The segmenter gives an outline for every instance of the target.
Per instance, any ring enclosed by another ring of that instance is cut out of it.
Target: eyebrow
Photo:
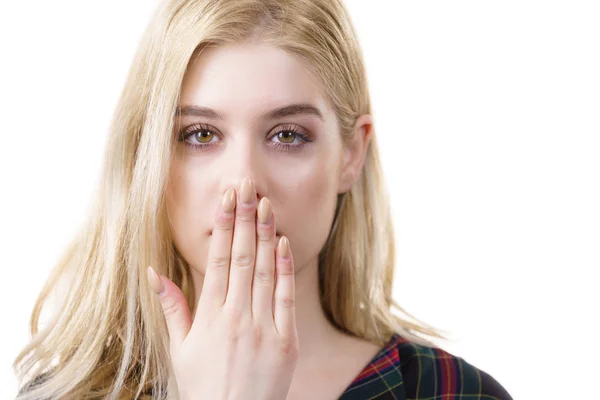
[[[278,108],[266,113],[262,116],[263,118],[274,119],[292,115],[298,115],[303,114],[314,115],[323,120],[323,115],[319,109],[311,104],[302,103],[300,104],[293,104]],[[176,116],[194,116],[223,120],[225,119],[224,115],[210,108],[197,106],[178,106],[176,110]]]

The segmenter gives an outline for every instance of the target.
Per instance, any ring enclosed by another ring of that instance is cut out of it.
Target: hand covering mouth
[[[281,237],[281,235],[279,231],[276,232],[276,237]],[[211,229],[208,233],[209,236],[212,236],[213,231]]]

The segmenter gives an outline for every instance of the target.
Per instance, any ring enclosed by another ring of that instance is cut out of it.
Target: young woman
[[[363,59],[348,14],[339,0],[174,0],[162,2],[143,39],[116,110],[107,145],[102,184],[87,223],[65,253],[39,297],[31,319],[32,340],[14,362],[22,388],[17,399],[257,399],[261,400],[332,399],[510,399],[505,390],[488,374],[435,346],[430,339],[444,336],[410,316],[392,298],[394,263],[394,236],[380,162]],[[65,288],[61,307],[43,330],[38,329],[40,313],[50,294],[60,294],[59,288]]]

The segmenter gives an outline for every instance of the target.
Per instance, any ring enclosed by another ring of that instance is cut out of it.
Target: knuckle
[[[265,333],[261,325],[257,324],[255,324],[252,328],[252,336],[253,342],[257,347],[261,347],[260,346],[265,339]]]
[[[233,258],[232,263],[237,267],[247,268],[252,266],[254,262],[254,258],[251,254],[245,253],[237,253],[232,256],[234,257]]]
[[[255,221],[255,208],[253,207],[248,208],[246,207],[240,207],[237,214],[236,213],[236,218],[238,222],[251,223],[253,224]]]
[[[170,320],[178,314],[179,310],[179,308],[176,302],[172,299],[168,297],[161,302],[164,315],[167,320]]]
[[[269,284],[274,281],[274,277],[271,271],[264,269],[256,269],[255,272],[255,277],[254,279],[258,282],[256,283],[265,284]]]
[[[285,297],[281,298],[278,298],[278,303],[285,308],[289,309],[290,308],[294,308],[295,306],[295,299],[291,297]]]
[[[233,233],[234,228],[233,227],[233,223],[218,223],[214,225],[216,226],[216,230],[232,235]]]
[[[227,268],[229,265],[230,260],[227,256],[223,256],[215,255],[216,256],[212,256],[208,264],[209,268],[216,269],[220,269]]]
[[[226,340],[232,343],[234,343],[238,341],[240,337],[240,331],[234,326],[227,328],[225,335]]]
[[[294,273],[294,268],[290,260],[280,260],[279,259],[277,268],[278,274],[278,275],[285,276],[293,275]]]
[[[225,231],[231,231],[233,228],[233,223],[235,219],[234,215],[232,214],[222,214],[215,218],[215,226],[219,229]]]
[[[282,338],[279,343],[279,350],[281,354],[287,357],[297,357],[299,352],[299,348],[296,338]]]
[[[228,307],[224,313],[224,322],[226,327],[227,335],[231,338],[238,338],[242,329],[244,318],[244,313],[241,309],[234,307]]]
[[[264,229],[259,229],[258,231],[257,240],[262,243],[268,244],[272,243],[275,236],[271,231],[270,228],[267,233]]]

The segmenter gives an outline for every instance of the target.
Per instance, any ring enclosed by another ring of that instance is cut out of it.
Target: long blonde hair
[[[111,123],[101,177],[88,218],[51,273],[36,302],[30,320],[32,339],[15,360],[13,366],[21,383],[44,374],[44,379],[35,387],[21,393],[19,400],[38,398],[83,399],[102,398],[118,399],[149,398],[144,394],[151,386],[156,397],[176,398],[177,392],[169,362],[168,333],[160,305],[147,285],[146,268],[151,265],[178,285],[191,305],[195,297],[189,267],[173,245],[165,204],[165,193],[174,146],[172,131],[184,73],[192,58],[198,57],[207,46],[245,43],[256,40],[284,49],[305,62],[320,80],[336,113],[343,141],[350,140],[357,116],[372,113],[363,57],[350,18],[340,0],[171,0],[161,2],[146,30],[130,70]],[[319,287],[322,306],[328,318],[340,330],[381,345],[395,333],[420,344],[433,345],[432,338],[446,339],[443,334],[408,314],[391,298],[395,263],[393,225],[380,163],[377,141],[373,134],[360,178],[350,191],[339,196],[336,213],[327,242],[319,255]],[[46,326],[40,329],[40,316],[51,295],[56,295],[60,305]]]

